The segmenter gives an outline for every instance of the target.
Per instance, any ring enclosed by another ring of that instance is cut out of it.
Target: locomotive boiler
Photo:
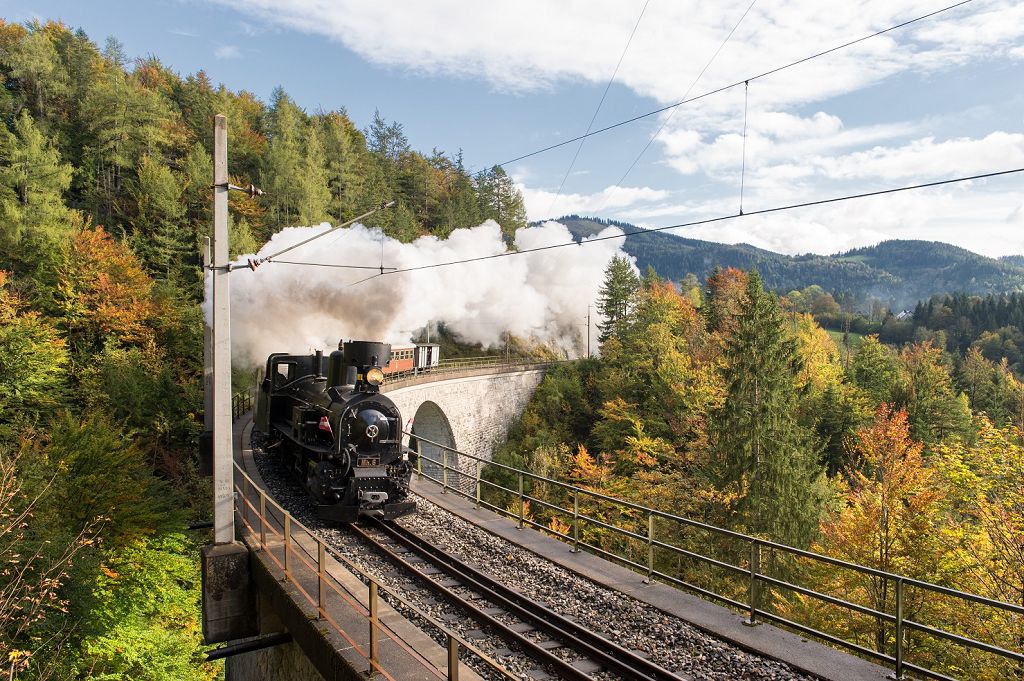
[[[349,341],[325,358],[320,350],[312,355],[273,354],[268,357],[255,408],[254,427],[262,435],[264,451],[278,454],[304,484],[317,503],[319,517],[340,522],[353,522],[362,514],[392,519],[415,511],[415,502],[407,500],[415,452],[402,445],[402,417],[395,403],[379,392],[390,357],[390,345],[365,341]]]

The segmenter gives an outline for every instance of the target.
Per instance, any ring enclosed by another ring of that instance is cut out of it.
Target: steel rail
[[[591,677],[556,655],[499,620],[473,605],[449,588],[419,571],[415,566],[358,526],[352,525],[350,531],[368,543],[395,564],[418,576],[426,587],[435,593],[457,604],[461,608],[469,613],[471,617],[482,625],[493,629],[504,640],[523,649],[527,656],[544,665],[548,665],[558,670],[559,674],[565,678],[577,681],[592,681]],[[493,601],[497,605],[505,605],[495,596]],[[493,598],[483,590],[489,601]]]
[[[573,543],[574,550],[581,546],[593,552],[647,573],[647,581],[658,577],[749,612],[751,624],[760,616],[856,652],[894,665],[897,679],[904,679],[904,672],[911,671],[938,679],[952,678],[904,660],[906,631],[915,631],[1019,663],[1024,661],[1024,653],[912,621],[905,617],[899,604],[906,588],[916,588],[1018,615],[1024,614],[1024,606],[962,591],[744,534],[616,498],[479,457],[411,433],[405,433],[421,442],[438,447],[444,455],[441,462],[421,454],[417,473],[474,502],[478,505],[518,520],[520,528],[529,524]],[[788,589],[813,599],[878,619],[895,628],[896,636],[890,648],[895,650],[895,655],[869,649],[839,637],[787,619],[760,607],[760,586]],[[758,564],[761,551],[765,549],[847,570],[891,583],[896,601],[894,614],[827,594],[762,573]],[[705,562],[749,577],[748,601],[744,604],[721,594],[706,590],[654,569],[654,548]],[[744,567],[699,554],[654,538],[656,519],[707,532],[714,536],[735,540],[749,546],[751,558]],[[649,554],[647,566],[626,557],[580,541],[579,528],[582,523],[605,529],[630,541],[647,543]],[[648,534],[593,518],[578,510],[581,497],[639,513],[648,519]],[[523,506],[526,499],[571,518],[572,537],[549,529],[524,517]],[[525,481],[547,484],[572,495],[574,508],[571,512],[559,505],[541,501],[526,492]],[[476,498],[447,483],[450,472],[448,452],[475,463],[475,477],[454,467],[454,474],[476,482]],[[483,485],[520,500],[517,514],[480,498]],[[519,489],[513,489],[480,477],[484,466],[516,476]],[[423,460],[441,467],[444,480],[438,480],[423,472]]]
[[[300,522],[294,519],[288,511],[277,502],[234,461],[233,466],[236,475],[241,477],[242,484],[235,483],[236,501],[235,512],[242,521],[241,525],[274,565],[284,572],[286,580],[301,591],[305,601],[317,608],[318,616],[349,643],[352,649],[369,662],[371,668],[387,678],[394,678],[380,664],[373,651],[372,635],[368,650],[350,637],[326,611],[323,590],[314,597],[301,583],[289,565],[288,555],[293,552],[305,568],[311,565],[296,552],[296,548],[312,557],[308,550],[297,540],[298,534],[305,533],[318,547],[318,565],[311,568],[317,583],[328,587],[340,597],[346,605],[365,618],[370,627],[384,634],[426,669],[440,678],[456,679],[458,675],[458,651],[463,648],[505,679],[515,679],[484,652],[395,591],[382,587],[378,577],[362,569]],[[370,609],[349,596],[350,592],[325,570],[323,560],[329,556],[374,591],[385,594],[441,633],[448,640],[449,660],[448,674],[444,675],[428,662],[385,623],[380,621]],[[260,505],[258,509],[247,493],[248,489],[257,492]],[[268,532],[281,545],[268,543]],[[258,528],[251,523],[253,511],[259,523]],[[283,552],[282,559],[275,555],[275,549]],[[275,528],[274,523],[284,527],[281,531]]]
[[[521,619],[566,643],[566,646],[584,654],[607,670],[629,679],[649,679],[663,681],[679,681],[681,677],[563,616],[551,609],[508,587],[436,546],[402,526],[375,521],[374,526],[388,536],[437,564],[472,589],[480,592],[490,601],[507,609]]]

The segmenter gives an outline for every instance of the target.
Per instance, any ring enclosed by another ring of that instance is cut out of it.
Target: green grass
[[[842,331],[826,330],[836,344],[842,353],[844,350],[843,337],[844,335]],[[861,342],[864,336],[861,334],[850,332],[849,337],[850,349],[855,351]]]

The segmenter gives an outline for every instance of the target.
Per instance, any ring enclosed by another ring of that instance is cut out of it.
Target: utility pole
[[[227,124],[224,115],[217,115],[215,119],[214,142],[214,216],[212,280],[213,399],[214,503],[214,541],[218,544],[234,542],[231,394],[230,285],[228,234],[228,201],[229,185],[227,163]]]
[[[591,356],[591,306],[592,305],[588,304],[587,325],[587,344],[588,358],[592,357]]]
[[[224,115],[216,115],[214,126],[214,218],[212,246],[212,261],[204,270],[211,285],[206,289],[212,297],[210,308],[212,313],[205,333],[204,369],[208,369],[212,358],[212,378],[207,380],[206,427],[212,427],[213,470],[214,542],[201,548],[202,600],[202,628],[205,642],[209,644],[246,638],[260,634],[259,619],[255,611],[255,596],[249,571],[249,557],[246,545],[235,541],[234,516],[231,389],[230,299],[230,270],[228,240],[228,193],[230,189],[227,167],[227,125]],[[249,189],[255,195],[255,187]]]

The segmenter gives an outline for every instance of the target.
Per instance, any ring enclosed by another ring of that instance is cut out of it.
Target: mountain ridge
[[[623,250],[635,258],[641,272],[651,265],[660,277],[678,281],[691,272],[704,281],[715,267],[757,268],[769,288],[781,293],[815,284],[835,294],[849,294],[858,306],[865,307],[875,298],[891,309],[905,309],[933,295],[960,292],[976,295],[1024,291],[1024,254],[992,258],[943,242],[895,239],[830,255],[806,254],[793,256],[777,253],[748,244],[724,244],[678,236],[664,232],[648,232],[626,236]],[[610,225],[630,232],[642,229],[628,223],[612,220],[569,215],[553,220],[566,226],[576,241],[596,234]]]

